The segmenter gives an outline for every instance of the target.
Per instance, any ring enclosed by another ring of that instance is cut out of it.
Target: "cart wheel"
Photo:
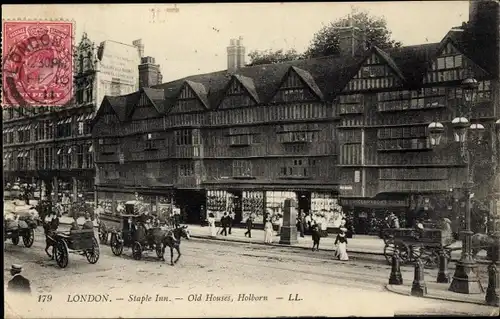
[[[123,243],[118,234],[112,233],[110,243],[111,249],[114,255],[119,256],[122,254],[123,250]]]
[[[161,244],[156,244],[156,251],[157,257],[161,259],[163,256],[164,255],[163,252],[162,245],[164,244],[159,243]]]
[[[13,234],[11,239],[13,244],[16,245],[18,245],[19,241],[19,235],[17,234]]]
[[[433,269],[437,267],[439,264],[439,255],[437,251],[435,250],[428,250],[422,253],[421,259],[423,260],[425,269],[426,268],[430,268]]]
[[[133,243],[132,250],[133,254],[133,258],[137,260],[140,260],[142,256],[142,248],[140,243],[136,241]]]
[[[33,245],[34,241],[34,231],[33,229],[29,229],[29,230],[25,232],[22,238],[23,238],[23,242],[25,247],[29,248]]]
[[[66,244],[63,240],[58,240],[55,246],[55,258],[57,263],[61,268],[65,268],[68,264],[68,250]]]
[[[90,264],[95,264],[99,259],[100,254],[99,245],[96,238],[94,236],[92,240],[93,244],[93,247],[85,252],[86,256],[87,259]]]
[[[410,251],[409,247],[403,243],[399,242],[395,242],[391,240],[388,240],[384,248],[384,255],[388,264],[392,264],[392,257],[394,253],[395,249],[398,249],[401,262],[401,264],[404,264],[408,262]]]

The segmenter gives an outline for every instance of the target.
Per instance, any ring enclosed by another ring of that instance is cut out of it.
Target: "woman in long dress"
[[[346,251],[347,241],[346,233],[347,229],[345,228],[340,228],[340,232],[337,236],[337,237],[335,241],[335,245],[337,246],[336,252],[336,256],[339,260],[343,261],[347,261],[349,259]]]
[[[269,217],[266,221],[264,228],[264,232],[265,236],[264,241],[266,243],[271,244],[273,239],[273,225],[270,220]]]
[[[216,237],[217,232],[215,224],[215,217],[213,213],[210,213],[208,219],[209,227],[210,231],[210,235],[213,237]]]

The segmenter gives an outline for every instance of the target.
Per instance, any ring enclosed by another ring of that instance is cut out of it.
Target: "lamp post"
[[[472,255],[472,244],[471,240],[473,232],[471,230],[471,196],[473,184],[473,163],[471,160],[471,145],[479,144],[485,129],[483,125],[478,123],[470,123],[472,109],[479,85],[476,79],[469,77],[462,81],[462,90],[466,108],[461,110],[459,116],[453,119],[451,124],[454,132],[454,141],[460,143],[460,154],[466,166],[466,179],[463,186],[463,190],[465,199],[465,228],[462,233],[462,252],[460,261],[457,262],[454,275],[449,290],[454,292],[468,294],[483,293],[484,290],[476,274],[477,264]],[[445,130],[444,126],[441,122],[433,121],[428,127],[431,146],[439,145],[441,137]]]

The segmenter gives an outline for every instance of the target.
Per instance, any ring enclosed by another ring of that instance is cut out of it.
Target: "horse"
[[[54,259],[54,254],[49,253],[49,248],[52,247],[54,248],[56,242],[54,238],[54,232],[58,229],[59,223],[59,218],[57,217],[52,219],[49,223],[44,221],[43,226],[44,232],[46,239],[46,244],[45,251],[49,258]]]
[[[165,261],[164,256],[165,250],[167,246],[170,248],[171,256],[171,263],[172,267],[176,262],[177,263],[181,255],[180,248],[180,244],[182,236],[183,237],[189,240],[190,239],[190,235],[189,231],[186,226],[175,228],[170,230],[157,227],[153,228],[148,231],[143,225],[139,225],[134,231],[134,238],[140,243],[146,243],[151,246],[154,246],[155,248],[160,247],[161,251],[160,257],[159,257],[161,261]],[[177,251],[178,255],[174,262],[173,258],[173,252],[174,248]]]
[[[479,233],[475,233],[477,234],[472,235],[471,242],[472,246],[471,244],[472,257],[475,258],[480,251],[485,250],[486,250],[487,254],[487,258],[491,258],[492,256],[493,250],[495,243],[494,239],[490,236],[486,234]]]

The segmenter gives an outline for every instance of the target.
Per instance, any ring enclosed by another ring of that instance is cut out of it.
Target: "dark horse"
[[[55,258],[53,254],[49,253],[49,248],[55,246],[54,232],[58,229],[59,223],[59,218],[57,217],[55,218],[54,218],[49,222],[48,223],[44,221],[43,225],[44,233],[46,237],[46,246],[45,251],[48,256],[52,259]]]
[[[138,241],[140,242],[147,243],[150,247],[153,246],[161,248],[161,253],[159,257],[162,261],[165,261],[164,256],[165,250],[167,246],[170,248],[171,258],[171,263],[172,267],[175,263],[177,263],[181,255],[180,248],[181,238],[183,237],[189,240],[190,239],[190,235],[189,231],[186,226],[182,226],[169,230],[165,230],[161,228],[153,228],[148,231],[143,227],[138,227],[135,231],[135,239],[144,239]],[[177,251],[178,255],[174,262],[173,258],[173,252],[174,248]]]

